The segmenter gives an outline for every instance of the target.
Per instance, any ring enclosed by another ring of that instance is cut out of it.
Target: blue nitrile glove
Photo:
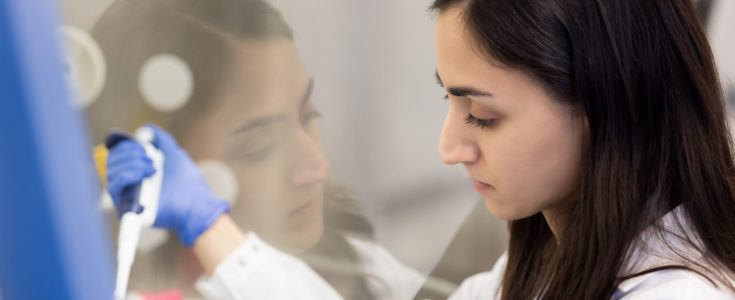
[[[214,195],[203,179],[197,167],[185,151],[178,146],[174,138],[168,133],[154,125],[148,125],[155,133],[153,145],[163,153],[164,159],[164,174],[157,214],[154,227],[175,231],[185,246],[191,247],[199,236],[220,216],[229,210],[229,205]],[[108,177],[108,190],[120,214],[130,209],[129,205],[121,208],[121,200],[126,193],[138,193],[135,189],[144,179],[156,173],[152,161],[146,156],[144,148],[135,141],[119,133],[112,133],[108,138],[108,145],[109,153],[107,161]]]

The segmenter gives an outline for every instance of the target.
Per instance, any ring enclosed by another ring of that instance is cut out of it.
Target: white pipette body
[[[135,257],[136,251],[139,243],[141,230],[147,227],[152,227],[155,221],[163,178],[163,169],[164,157],[162,153],[152,145],[154,137],[154,133],[151,128],[143,127],[136,131],[136,140],[142,145],[146,152],[146,154],[152,161],[156,172],[141,183],[140,191],[137,201],[143,207],[143,211],[139,213],[133,212],[127,212],[123,214],[121,218],[118,238],[117,271],[116,284],[114,294],[115,300],[121,300],[125,299],[130,273]]]

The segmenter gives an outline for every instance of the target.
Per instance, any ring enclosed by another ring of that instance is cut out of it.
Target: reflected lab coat
[[[245,243],[219,265],[210,277],[201,278],[197,283],[197,289],[208,299],[283,299],[326,300],[342,298],[335,290],[305,263],[266,244],[251,233]],[[673,269],[653,272],[626,280],[619,284],[611,299],[635,300],[650,299],[735,299],[735,293],[721,286],[717,287],[701,276],[691,271]],[[363,261],[367,272],[379,280],[370,284],[371,288],[377,291],[376,299],[412,299],[423,281],[423,277],[403,265],[380,246],[362,241],[352,241],[359,253],[368,253]],[[651,228],[642,234],[632,252],[632,258],[624,270],[629,274],[659,266],[681,263],[676,253],[697,256],[691,247],[676,237],[689,232],[676,229],[674,217],[682,214],[679,207],[659,220],[663,226],[673,232],[660,236]],[[491,271],[478,274],[466,279],[455,293],[450,296],[449,300],[478,299],[499,299],[501,282],[507,261],[507,254],[503,254]],[[672,245],[671,249],[665,245],[664,241]],[[732,274],[728,274],[732,283]]]
[[[259,239],[254,233],[248,233],[246,240],[240,247],[217,266],[211,276],[200,278],[196,284],[197,290],[207,299],[227,299],[238,300],[249,299],[290,300],[294,299],[313,300],[343,299],[336,290],[300,259],[280,251]],[[363,271],[366,275],[368,287],[374,293],[375,299],[412,299],[424,282],[425,276],[409,268],[400,262],[383,247],[373,242],[352,238],[347,239],[355,249],[361,259]]]

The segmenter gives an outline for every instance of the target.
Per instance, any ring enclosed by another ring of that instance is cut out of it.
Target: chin
[[[319,220],[315,220],[313,223],[298,227],[287,226],[283,229],[269,237],[265,237],[266,241],[276,247],[290,254],[301,254],[313,248],[322,238],[324,231],[324,225],[323,220],[321,217]]]
[[[290,251],[296,253],[303,253],[313,248],[321,239],[324,233],[324,229],[323,222],[319,222],[318,226],[316,225],[312,228],[306,228],[297,232],[295,232],[292,235],[291,247],[289,247]]]
[[[531,216],[539,212],[537,211],[529,211],[513,205],[515,203],[498,203],[497,199],[488,199],[488,197],[484,197],[485,206],[489,212],[499,219],[505,221],[511,221],[523,219]]]

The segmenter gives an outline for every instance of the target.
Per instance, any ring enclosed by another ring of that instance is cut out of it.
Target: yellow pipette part
[[[107,184],[107,167],[106,169],[107,158],[109,153],[107,149],[104,145],[99,145],[94,147],[93,151],[94,161],[99,178],[101,183],[106,186]]]

